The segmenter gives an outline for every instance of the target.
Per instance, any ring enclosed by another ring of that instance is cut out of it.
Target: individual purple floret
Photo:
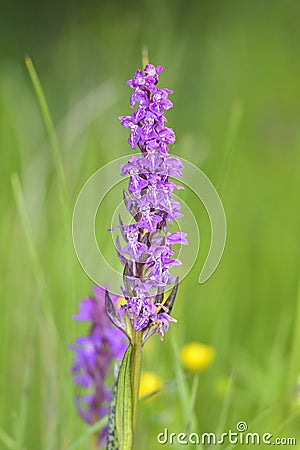
[[[94,296],[90,298],[86,298],[82,300],[79,306],[79,313],[73,316],[74,320],[79,321],[90,322],[90,327],[88,335],[77,338],[70,348],[75,354],[72,366],[72,374],[75,384],[81,388],[87,390],[87,393],[81,394],[75,397],[76,406],[79,413],[83,420],[89,424],[93,424],[107,414],[110,397],[110,391],[105,384],[105,380],[110,371],[113,360],[118,359],[122,360],[126,347],[126,342],[124,338],[124,334],[117,328],[113,326],[106,313],[105,304],[105,290],[98,287],[94,287]],[[118,297],[112,295],[112,300],[117,308],[116,304]],[[105,429],[99,434],[99,438],[104,437]]]
[[[132,114],[120,117],[121,124],[130,131],[128,142],[133,150],[139,149],[140,154],[132,156],[121,168],[121,175],[130,177],[128,191],[123,193],[126,207],[134,219],[134,223],[125,226],[120,220],[122,235],[126,242],[124,248],[117,240],[117,253],[124,267],[124,287],[122,287],[126,303],[123,307],[130,320],[135,331],[144,331],[149,336],[148,330],[155,330],[162,339],[169,326],[169,321],[176,321],[170,316],[177,290],[177,280],[170,272],[171,267],[182,264],[176,256],[182,245],[187,245],[186,234],[181,232],[169,232],[168,228],[174,221],[183,216],[180,212],[180,203],[173,198],[173,190],[183,188],[175,184],[169,177],[181,177],[183,165],[180,159],[169,155],[169,145],[175,144],[175,134],[172,128],[167,127],[164,112],[174,106],[169,97],[174,91],[157,87],[159,74],[164,68],[147,64],[144,71],[138,70],[133,78],[126,83],[134,90],[130,98],[130,107],[135,109]],[[167,298],[164,293],[171,284],[175,284]],[[175,244],[181,246],[176,250],[172,249]]]

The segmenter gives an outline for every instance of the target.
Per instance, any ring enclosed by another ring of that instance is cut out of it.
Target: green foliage
[[[0,447],[4,449],[56,450],[69,449],[87,450],[92,432],[78,417],[73,400],[75,389],[69,375],[71,355],[67,345],[86,330],[85,326],[71,321],[80,298],[89,295],[91,283],[76,259],[71,237],[71,212],[83,183],[100,166],[129,152],[126,131],[118,124],[117,117],[129,113],[129,89],[123,84],[140,64],[143,44],[148,45],[151,62],[165,66],[160,83],[174,89],[174,108],[167,117],[178,138],[172,153],[190,160],[206,173],[218,189],[226,211],[228,234],[224,256],[216,273],[203,286],[196,283],[209,246],[209,221],[204,209],[188,189],[179,193],[195,214],[201,233],[200,255],[193,269],[180,285],[173,313],[179,323],[172,325],[163,343],[155,335],[145,345],[144,368],[158,373],[166,382],[163,391],[139,405],[136,448],[160,449],[155,437],[166,427],[178,433],[196,418],[196,432],[234,430],[238,421],[245,420],[252,431],[270,432],[277,436],[299,436],[299,375],[300,371],[299,302],[299,171],[300,163],[299,4],[295,1],[241,2],[234,0],[224,2],[168,0],[164,2],[108,2],[65,5],[54,3],[44,10],[37,2],[28,2],[20,8],[13,1],[4,4],[1,46],[0,96],[1,172],[0,349]],[[172,345],[173,338],[179,348],[188,341],[197,340],[215,346],[217,358],[211,368],[199,375],[198,386],[193,376],[182,371]],[[100,239],[110,225],[111,213],[121,199],[121,187],[117,186],[97,217],[97,239],[103,253],[114,267],[119,267],[110,238]],[[32,57],[39,77],[38,82],[30,65],[30,76],[24,64],[25,53]]]

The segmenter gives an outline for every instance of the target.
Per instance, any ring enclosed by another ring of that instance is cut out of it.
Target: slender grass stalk
[[[70,234],[70,219],[71,217],[70,204],[68,200],[68,193],[64,168],[61,156],[61,153],[54,124],[51,116],[45,95],[37,73],[31,58],[27,56],[25,59],[25,63],[33,85],[34,91],[35,91],[40,108],[45,127],[49,138],[50,146],[52,150],[55,165],[58,178],[59,190],[62,205],[63,219],[66,235],[66,242]]]
[[[20,398],[20,404],[15,432],[16,436],[16,441],[15,450],[23,450],[25,445],[25,437],[26,427],[29,409],[28,404],[28,398],[31,381],[32,371],[32,358],[31,349],[29,348],[28,354],[25,366],[24,378],[23,383],[22,392]]]
[[[194,380],[193,387],[191,393],[185,376],[180,364],[178,347],[176,342],[174,338],[172,340],[174,358],[176,378],[178,382],[178,389],[179,397],[181,404],[182,413],[185,420],[186,427],[186,431],[190,433],[191,427],[199,432],[198,421],[194,409],[195,405],[195,401],[198,385],[198,381],[196,377]],[[198,446],[199,449],[203,450],[201,443]]]
[[[243,113],[243,104],[239,101],[235,101],[232,106],[229,121],[227,132],[225,139],[224,160],[220,170],[220,180],[219,185],[221,190],[223,191],[226,185],[231,167],[233,162],[235,146],[237,136],[240,129]]]
[[[63,203],[66,204],[68,196],[67,191],[65,175],[59,146],[54,125],[52,119],[46,99],[38,76],[36,70],[32,61],[30,57],[26,56],[25,59],[25,63],[31,79],[39,104],[44,122],[46,130],[48,134],[50,143],[54,158],[55,163],[59,177],[60,187]]]
[[[300,415],[300,410],[298,409],[293,413],[285,420],[280,424],[278,430],[278,434],[279,434],[285,431],[285,428],[294,421],[298,420],[296,421],[298,422]]]
[[[149,56],[148,47],[146,46],[145,45],[142,49],[142,66],[145,67],[148,63],[149,65]]]
[[[190,406],[189,392],[186,380],[182,369],[180,365],[179,358],[179,353],[178,349],[177,344],[174,338],[172,340],[175,368],[176,378],[178,382],[178,390],[181,403],[182,411],[185,418],[187,418],[190,412],[190,411],[189,404]]]
[[[12,190],[19,215],[21,224],[29,249],[29,261],[33,269],[33,273],[36,281],[40,301],[35,305],[36,311],[34,315],[35,319],[32,323],[32,330],[37,329],[41,346],[41,359],[44,360],[44,346],[47,342],[51,343],[54,355],[63,347],[61,335],[53,318],[50,294],[42,266],[32,237],[32,233],[21,184],[17,174],[13,174],[11,178]],[[19,442],[22,442],[22,437],[25,432],[25,427],[20,424],[19,428],[16,432]],[[22,399],[20,408],[22,421],[24,421],[24,415],[26,411],[25,399]],[[46,370],[44,375],[48,377],[48,369],[43,369]],[[19,448],[24,450],[20,443]],[[55,364],[54,360],[51,365]],[[53,405],[56,403],[53,400]]]
[[[33,241],[31,228],[23,194],[22,188],[18,174],[14,173],[11,177],[11,182],[14,199],[16,204],[24,234],[26,239],[29,251],[30,260],[36,279],[41,296],[44,301],[48,298],[48,292],[44,275],[41,265],[40,260]]]
[[[232,373],[229,379],[226,390],[220,414],[217,431],[216,434],[218,437],[224,430],[226,420],[228,416],[230,405],[232,398],[233,391],[234,373]]]
[[[187,424],[187,429],[188,433],[192,432],[196,429],[197,425],[196,415],[195,411],[196,401],[198,391],[199,381],[199,372],[194,375],[192,386],[190,397],[190,406],[189,421]]]
[[[58,330],[49,311],[50,309],[50,298],[48,288],[40,260],[33,241],[31,228],[26,207],[23,193],[19,177],[17,174],[13,174],[11,178],[12,189],[15,201],[21,222],[23,230],[27,243],[29,250],[30,260],[36,280],[40,295],[42,305],[51,325],[51,327],[55,332],[58,336]]]
[[[78,449],[80,445],[85,444],[87,444],[89,440],[93,434],[100,431],[106,424],[107,420],[106,416],[105,418],[103,418],[93,425],[87,428],[84,433],[83,433],[71,443],[63,448],[63,450],[74,450]]]

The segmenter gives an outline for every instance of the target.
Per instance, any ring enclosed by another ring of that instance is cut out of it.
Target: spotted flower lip
[[[142,254],[142,253],[147,251],[148,249],[147,245],[142,243],[138,241],[139,233],[137,227],[133,225],[134,226],[129,226],[130,230],[126,233],[126,235],[128,242],[126,246],[124,247],[123,252],[126,253],[136,260],[138,260]]]
[[[171,321],[176,321],[170,315],[176,295],[178,281],[170,271],[172,267],[182,264],[175,255],[180,249],[173,249],[173,245],[178,246],[188,245],[185,232],[169,232],[169,225],[182,216],[180,203],[173,198],[173,190],[182,188],[169,179],[169,177],[181,178],[183,165],[179,158],[169,155],[169,146],[174,144],[176,139],[174,130],[166,125],[165,112],[174,106],[169,97],[173,90],[158,87],[159,75],[163,70],[162,66],[147,64],[143,70],[137,70],[133,78],[126,83],[134,90],[130,97],[130,108],[135,109],[132,114],[119,117],[122,126],[130,131],[128,142],[133,150],[139,149],[141,154],[132,156],[127,163],[121,166],[121,175],[130,177],[128,191],[124,195],[126,207],[133,217],[134,223],[125,225],[120,221],[120,227],[125,243],[124,248],[117,240],[117,253],[122,264],[124,264],[124,284],[121,288],[127,303],[122,307],[132,322],[133,329],[138,332],[155,329],[162,339],[168,328]],[[170,298],[164,302],[163,292],[175,282]],[[147,332],[148,337],[153,332]]]

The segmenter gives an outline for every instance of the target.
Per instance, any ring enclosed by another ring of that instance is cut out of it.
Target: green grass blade
[[[38,301],[34,306],[34,310],[32,324],[32,330],[34,329],[36,334],[43,343],[41,347],[42,360],[45,356],[43,350],[46,341],[50,341],[54,354],[62,348],[62,340],[61,335],[53,318],[51,300],[48,287],[39,256],[36,249],[32,234],[29,218],[21,185],[19,178],[17,174],[13,174],[11,178],[12,189],[19,216],[20,225],[24,233],[29,250],[29,256],[28,261],[32,268],[33,274],[37,285],[38,293]],[[25,396],[26,389],[23,389],[23,393],[19,410],[19,414],[16,419],[15,435],[16,437],[18,450],[24,450],[23,442],[28,413],[26,400],[29,400]],[[56,403],[51,400],[53,408]],[[57,362],[53,359],[52,366]]]
[[[41,263],[33,241],[31,229],[20,180],[17,174],[13,174],[11,178],[12,190],[22,226],[29,250],[30,260],[40,294],[41,304],[49,327],[48,330],[51,336],[52,342],[55,343],[61,338],[60,334],[51,314],[51,301],[48,288]]]
[[[232,106],[229,121],[227,133],[225,140],[224,157],[223,163],[220,170],[220,181],[219,185],[222,192],[226,185],[232,164],[234,158],[235,144],[240,127],[242,119],[243,113],[243,104],[239,101],[235,101]]]
[[[24,378],[22,391],[21,395],[20,402],[19,412],[15,429],[16,447],[15,445],[16,450],[23,450],[25,446],[25,441],[26,427],[29,408],[28,409],[29,397],[29,393],[31,380],[32,370],[32,364],[31,349],[29,349],[29,354],[25,366]]]
[[[64,447],[64,450],[76,450],[82,444],[86,444],[90,438],[93,434],[99,431],[105,426],[107,422],[107,418],[105,417],[93,425],[87,428],[87,430],[82,434],[74,441],[66,447]]]
[[[50,300],[48,288],[40,260],[33,241],[31,228],[20,181],[18,174],[13,174],[11,178],[12,189],[15,201],[21,222],[21,223],[28,246],[29,249],[30,259],[36,279],[40,293],[40,297],[48,317],[51,323],[51,326],[57,330],[52,317],[50,313],[51,310],[50,305]]]
[[[198,431],[198,423],[196,415],[194,409],[197,392],[198,384],[197,378],[195,378],[192,389],[191,393],[184,373],[180,363],[179,355],[179,351],[176,343],[174,337],[172,341],[173,347],[173,351],[174,357],[176,378],[178,389],[179,396],[181,404],[182,413],[185,421],[185,426],[187,433],[192,428]],[[198,448],[201,449],[204,448],[199,444]]]
[[[47,298],[47,290],[45,278],[42,270],[40,261],[33,242],[31,228],[26,207],[23,193],[19,177],[16,173],[11,176],[11,181],[13,193],[15,201],[18,211],[25,237],[28,245],[31,263],[36,277],[41,295],[43,299]]]
[[[223,403],[222,408],[220,414],[218,426],[216,434],[217,436],[221,435],[222,432],[224,432],[225,423],[228,416],[231,401],[233,392],[233,386],[234,374],[232,373],[230,377],[227,385]]]
[[[49,109],[41,84],[35,68],[33,63],[30,57],[25,57],[25,63],[33,85],[39,104],[44,122],[49,138],[57,171],[59,177],[61,192],[63,199],[64,203],[67,203],[66,199],[68,198],[67,193],[65,174],[61,156],[60,150],[56,133],[55,129]]]
[[[174,358],[176,378],[178,385],[178,389],[179,397],[181,402],[182,412],[184,417],[187,418],[189,414],[190,410],[190,399],[188,386],[179,360],[179,353],[177,345],[174,338],[172,339]]]
[[[199,373],[194,374],[193,382],[190,397],[190,412],[188,417],[189,421],[187,427],[188,433],[192,432],[193,430],[197,429],[198,424],[197,422],[195,409],[199,383]]]

